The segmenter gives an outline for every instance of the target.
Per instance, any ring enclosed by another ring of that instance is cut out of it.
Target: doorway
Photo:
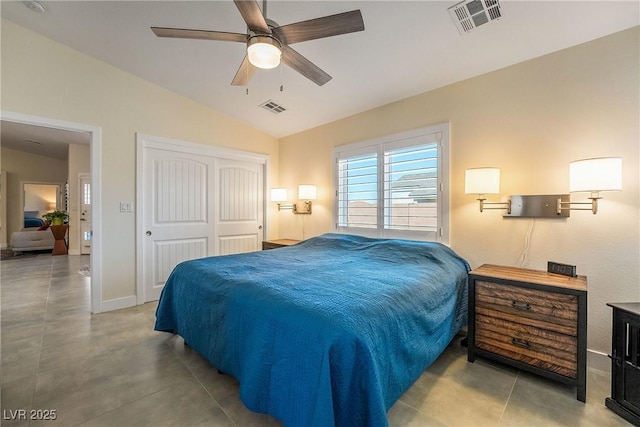
[[[90,174],[93,185],[93,202],[90,209],[92,222],[91,257],[90,263],[91,275],[91,313],[100,313],[102,309],[102,294],[101,271],[102,264],[101,249],[101,225],[100,202],[100,182],[101,170],[100,159],[101,131],[99,127],[37,116],[28,115],[4,110],[0,112],[3,122],[22,124],[57,130],[86,133],[89,139],[90,153]]]

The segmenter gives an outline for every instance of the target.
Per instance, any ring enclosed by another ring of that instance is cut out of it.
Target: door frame
[[[144,229],[144,219],[142,210],[145,172],[144,167],[144,159],[145,148],[149,148],[191,154],[249,162],[263,165],[263,209],[264,215],[263,238],[268,235],[266,220],[267,204],[267,190],[270,184],[269,179],[269,156],[261,154],[226,148],[217,146],[149,135],[136,132],[136,205],[135,209],[136,223],[136,298],[138,306],[145,303],[143,250],[144,239],[142,234]]]
[[[90,137],[90,172],[94,193],[94,197],[91,212],[93,221],[92,226],[92,242],[90,262],[91,274],[91,297],[91,313],[102,313],[102,248],[101,233],[102,229],[101,212],[101,164],[100,160],[101,146],[101,127],[85,124],[25,114],[0,109],[0,120],[55,129],[88,133]]]

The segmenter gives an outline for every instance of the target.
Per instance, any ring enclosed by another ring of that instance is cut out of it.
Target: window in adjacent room
[[[334,150],[335,162],[336,205],[335,220],[336,231],[379,237],[391,237],[448,242],[448,161],[449,123],[338,147]]]

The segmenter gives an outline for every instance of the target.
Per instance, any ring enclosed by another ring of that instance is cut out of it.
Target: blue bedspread
[[[252,253],[207,258],[183,262],[174,269],[163,290],[157,310],[156,330],[175,332],[220,370],[232,375],[240,382],[240,398],[251,411],[271,414],[288,426],[387,426],[386,412],[438,356],[466,321],[468,263],[447,247],[438,243],[401,240],[372,239],[350,235],[326,234],[286,248]]]

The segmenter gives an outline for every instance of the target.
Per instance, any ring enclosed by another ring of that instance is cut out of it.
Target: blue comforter
[[[372,239],[350,235],[326,234],[286,248],[261,252],[206,258],[183,262],[174,269],[163,290],[157,310],[156,330],[175,332],[220,370],[232,375],[240,382],[240,398],[251,411],[271,414],[288,426],[387,426],[386,412],[438,356],[466,321],[468,263],[447,247],[438,243],[385,239]]]

